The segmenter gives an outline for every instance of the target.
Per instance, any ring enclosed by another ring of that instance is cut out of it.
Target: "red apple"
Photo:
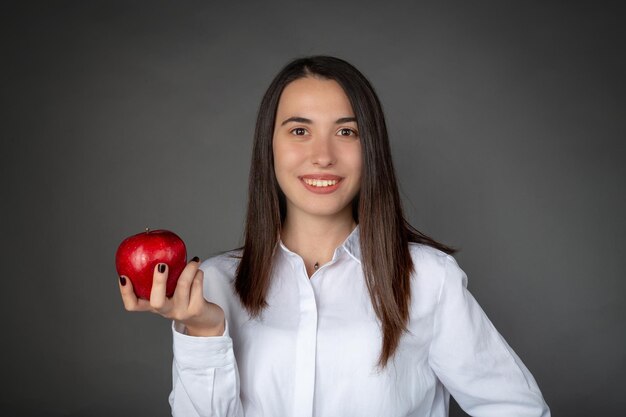
[[[158,263],[164,263],[168,265],[168,277],[166,285],[166,296],[171,297],[175,290],[177,281],[186,264],[186,248],[182,239],[173,232],[166,230],[152,230],[146,229],[146,231],[126,238],[119,246],[116,253],[116,268],[119,275],[124,275],[131,280],[134,291],[138,298],[149,299],[151,293],[154,269]]]

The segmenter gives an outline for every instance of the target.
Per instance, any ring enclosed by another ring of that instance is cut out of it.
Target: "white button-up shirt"
[[[226,319],[226,332],[220,337],[194,337],[185,335],[183,327],[173,323],[173,388],[169,398],[173,416],[319,417],[443,417],[448,415],[449,394],[453,395],[465,412],[477,417],[549,417],[550,412],[532,375],[494,327],[466,288],[467,278],[451,256],[425,245],[409,244],[416,271],[412,277],[410,320],[395,354],[383,370],[376,367],[382,343],[381,328],[372,307],[363,275],[357,227],[335,252],[331,261],[321,267],[309,278],[302,258],[281,244],[275,255],[272,283],[267,298],[268,306],[259,318],[251,319],[232,288],[238,260],[231,252],[202,262],[205,298],[223,307]]]

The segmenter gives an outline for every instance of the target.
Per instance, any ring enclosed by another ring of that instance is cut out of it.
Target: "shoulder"
[[[225,311],[230,309],[231,304],[236,300],[234,288],[234,281],[241,254],[241,250],[232,250],[211,257],[202,262],[199,268],[204,273],[203,286],[204,297],[208,301],[213,302],[221,306]]]
[[[238,249],[224,252],[214,256],[210,257],[202,262],[199,268],[202,270],[206,278],[207,274],[212,276],[214,275],[221,276],[224,278],[228,278],[232,281],[234,278],[239,262],[241,258],[242,250]]]
[[[232,250],[211,257],[202,262],[199,268],[203,273],[203,294],[205,299],[220,306],[224,311],[225,316],[228,322],[234,323],[239,317],[244,317],[245,313],[240,303],[235,290],[234,284],[236,273],[241,257],[241,250]]]
[[[410,242],[409,245],[409,250],[414,263],[435,267],[445,266],[445,264],[451,256],[440,250],[426,244]]]
[[[414,266],[413,278],[416,282],[418,286],[425,286],[434,289],[440,290],[447,281],[454,281],[463,286],[467,286],[467,278],[454,257],[442,251],[427,245],[418,243],[410,243],[409,247]]]
[[[204,284],[205,288],[228,287],[232,287],[235,279],[236,273],[241,257],[241,250],[232,250],[211,257],[202,262],[199,268],[204,273]]]

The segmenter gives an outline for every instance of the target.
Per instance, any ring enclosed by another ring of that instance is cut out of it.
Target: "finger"
[[[163,313],[167,303],[166,294],[166,284],[169,271],[168,265],[164,263],[160,263],[155,266],[153,274],[153,279],[149,303],[158,313]]]
[[[120,276],[118,282],[124,306],[127,311],[149,311],[152,309],[150,305],[147,300],[139,299],[136,296],[134,292],[131,280],[125,276]]]
[[[194,257],[187,265],[182,272],[177,282],[173,297],[174,305],[175,303],[177,309],[187,310],[190,300],[190,293],[193,282],[199,267],[199,257]]]
[[[197,315],[201,312],[205,302],[206,302],[203,293],[203,286],[204,276],[202,270],[198,270],[192,284],[188,311],[192,314]]]

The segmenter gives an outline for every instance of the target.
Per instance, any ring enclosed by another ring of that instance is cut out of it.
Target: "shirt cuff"
[[[229,335],[228,321],[225,322],[225,330],[223,336],[212,336],[208,337],[192,336],[187,335],[183,324],[172,321],[173,347],[174,358],[181,369],[197,369],[223,367],[234,363],[235,361],[232,345],[232,340]]]

